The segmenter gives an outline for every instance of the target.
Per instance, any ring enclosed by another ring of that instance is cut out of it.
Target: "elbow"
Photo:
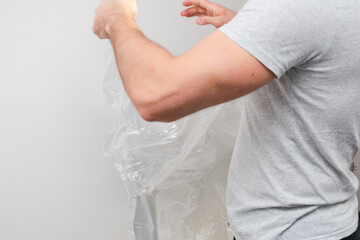
[[[177,94],[176,88],[168,79],[170,74],[160,73],[157,71],[146,79],[143,84],[130,87],[127,92],[142,119],[149,122],[171,122],[176,120],[179,118],[177,116],[173,116],[175,111],[176,105],[178,105],[174,103],[174,98]]]
[[[151,101],[147,98],[143,97],[142,94],[134,94],[136,95],[129,96],[136,109],[138,113],[142,119],[148,122],[152,122],[156,121],[155,115],[152,109],[151,108]]]
[[[155,110],[155,108],[150,106],[145,107],[137,108],[138,112],[142,119],[148,122],[171,122],[176,120],[177,119],[173,119],[168,116],[167,116],[160,110]]]
[[[181,117],[176,115],[171,109],[167,109],[165,105],[161,103],[163,102],[157,98],[159,100],[155,100],[155,96],[153,99],[148,99],[144,100],[144,99],[135,103],[134,104],[138,112],[142,119],[148,122],[172,122],[177,120]]]
[[[152,122],[159,121],[157,114],[155,110],[156,106],[156,103],[159,99],[159,93],[153,90],[156,88],[151,85],[147,85],[141,84],[143,85],[130,85],[126,90],[127,93],[132,102],[141,118],[146,121],[148,122]],[[148,80],[144,82],[152,82],[151,79],[146,79]],[[136,82],[134,81],[128,81],[131,82]]]
[[[162,122],[166,123],[173,122],[183,117],[181,116],[179,116],[169,115],[164,112],[155,112],[148,109],[144,109],[142,110],[138,110],[139,113],[142,119],[148,122]]]
[[[160,100],[159,99],[156,95],[142,94],[143,95],[133,98],[132,101],[142,119],[148,122],[169,122],[163,117],[167,115],[165,114],[164,114],[162,109],[161,108]]]
[[[155,114],[147,109],[146,108],[142,109],[137,108],[138,110],[138,112],[142,119],[148,122],[154,122],[159,121],[161,120],[157,118]]]

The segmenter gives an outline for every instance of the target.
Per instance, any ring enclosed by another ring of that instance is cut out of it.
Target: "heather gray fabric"
[[[358,187],[358,182],[354,174],[349,170],[351,162],[358,151],[360,132],[360,0],[249,0],[232,21],[220,28],[222,32],[249,52],[260,61],[276,75],[276,79],[258,90],[244,97],[244,106],[238,138],[235,147],[228,180],[227,201],[228,217],[233,232],[237,240],[269,240],[276,239],[299,240],[338,240],[354,232],[358,224],[356,191]]]

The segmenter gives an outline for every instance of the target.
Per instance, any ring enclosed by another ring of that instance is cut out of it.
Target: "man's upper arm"
[[[115,45],[119,69],[123,73],[125,86],[130,97],[144,119],[151,121],[172,121],[207,107],[222,103],[245,95],[261,87],[276,77],[280,78],[293,67],[307,65],[321,60],[331,46],[337,29],[335,22],[327,23],[337,19],[331,17],[336,14],[336,5],[332,0],[316,5],[310,0],[301,1],[301,4],[290,0],[249,0],[232,20],[217,31],[207,37],[186,53],[178,57],[174,57],[162,48],[156,45],[134,30],[132,38],[124,38]],[[325,4],[329,4],[326,11],[321,11]],[[332,26],[326,29],[322,26]]]
[[[171,97],[169,97],[162,103],[169,106],[167,111],[165,106],[162,119],[171,121],[202,109],[238,98],[247,94],[261,87],[275,78],[275,75],[254,57],[224,34],[218,30],[201,41],[191,49],[182,55],[173,60],[171,69],[165,77],[174,87],[171,92]]]

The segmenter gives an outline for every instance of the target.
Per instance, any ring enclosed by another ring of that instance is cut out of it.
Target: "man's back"
[[[358,150],[360,138],[360,13],[360,1],[356,0],[345,1],[335,0],[326,1],[250,0],[232,21],[219,29],[252,54],[274,73],[278,78],[244,98],[244,108],[238,137],[230,169],[228,184],[228,213],[231,226],[238,240],[303,239],[316,239],[337,240],[347,236],[354,232],[358,224],[356,191],[358,187],[358,181],[350,169],[351,162]]]

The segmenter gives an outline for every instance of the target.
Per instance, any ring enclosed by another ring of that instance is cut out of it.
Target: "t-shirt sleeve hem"
[[[240,37],[232,27],[228,24],[227,24],[222,27],[218,29],[218,30],[224,34],[248,52],[264,65],[267,68],[278,78],[280,78],[285,72],[285,70],[280,66],[277,65],[275,61],[272,60],[270,56],[267,56],[265,52],[259,50],[259,47],[255,46],[250,42],[245,39]]]

